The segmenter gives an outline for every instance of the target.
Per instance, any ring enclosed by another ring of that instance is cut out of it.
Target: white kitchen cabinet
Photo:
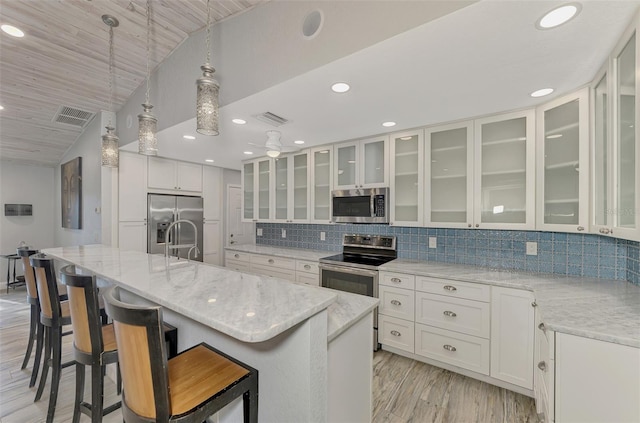
[[[142,155],[122,151],[120,154],[120,160],[118,172],[119,178],[119,215],[118,219],[120,222],[127,221],[135,221],[142,222],[147,220],[147,157]],[[146,233],[144,239],[146,241]]]
[[[424,163],[426,180],[425,187],[425,224],[429,227],[473,227],[473,169],[474,165],[473,144],[473,121],[468,121],[454,124],[432,127],[425,129],[425,159]]]
[[[383,315],[404,319],[410,321],[414,321],[415,294],[413,290],[398,288],[383,285],[379,285],[379,297],[380,301],[379,308],[379,313]]]
[[[309,154],[307,150],[299,153],[279,157],[275,159],[273,164],[274,168],[275,176],[273,198],[274,196],[274,220],[282,222],[304,222],[308,221],[309,205]]]
[[[379,187],[387,187],[389,184],[389,168],[388,170],[389,145],[387,136],[372,138],[353,142],[343,143],[334,145],[334,189],[341,189],[372,188]]]
[[[534,110],[528,110],[474,120],[475,151],[474,170],[474,227],[486,229],[535,229],[535,143]]]
[[[555,396],[555,332],[547,330],[544,324],[541,320],[541,315],[536,308],[535,316],[536,330],[535,328],[534,377],[534,395],[537,413],[543,417],[543,423],[553,422],[555,418],[554,414],[555,408],[554,404]]]
[[[319,272],[320,274],[319,266],[318,262],[311,261],[305,260],[300,260],[296,259],[296,282],[300,283],[304,283],[315,286],[320,286]]]
[[[611,89],[609,85],[611,80],[606,68],[597,78],[593,90],[592,120],[594,133],[592,139],[592,187],[593,207],[591,213],[591,232],[599,233],[609,232],[613,226],[613,216],[611,209],[613,203],[612,176],[611,172],[613,147],[611,142],[610,129],[611,116],[610,111],[610,95]]]
[[[517,385],[529,390],[533,389],[534,332],[535,324],[533,293],[529,291],[492,286],[491,315],[491,376],[497,379]]]
[[[148,185],[149,189],[156,189],[176,191],[202,192],[202,166],[197,164],[190,163],[155,157],[148,157]]]
[[[118,246],[121,251],[134,251],[146,253],[147,251],[147,225],[146,221],[121,221],[119,224],[119,242]]]
[[[583,232],[589,227],[589,127],[588,88],[563,97],[536,108],[537,126],[537,229],[546,231]]]
[[[223,205],[222,194],[223,190],[222,185],[222,169],[218,167],[208,166],[204,166],[203,169],[202,193],[203,197],[203,216],[206,221],[220,221],[222,218],[222,203]]]
[[[555,423],[574,422],[586,423],[593,422],[640,422],[640,349],[628,346],[591,339],[557,332],[555,342]]]
[[[243,163],[242,173],[243,189],[243,222],[269,221],[273,219],[273,209],[272,205],[273,197],[271,194],[274,190],[271,184],[275,184],[275,180],[273,176],[274,162],[271,158],[263,158]]]
[[[490,304],[485,302],[462,299],[443,295],[438,295],[429,293],[417,292],[415,298],[416,307],[415,320],[416,322],[474,336],[482,337],[488,339],[490,335]]]
[[[410,353],[414,353],[415,322],[381,314],[378,316],[378,328],[379,342],[384,345],[390,346]]]
[[[254,273],[274,277],[291,281],[296,281],[295,263],[295,259],[286,258],[259,254],[253,254],[251,257],[251,271]]]
[[[251,272],[251,254],[242,252],[232,251],[227,250],[225,253],[225,267],[238,271],[243,272]]]
[[[203,262],[208,264],[221,265],[221,223],[218,221],[205,221],[203,225]]]
[[[423,191],[424,177],[424,168],[422,160],[424,152],[423,130],[395,133],[390,136],[390,152],[389,156],[390,180],[390,199],[392,207],[390,207],[390,225],[401,226],[422,226],[424,211]]]
[[[310,150],[310,180],[309,184],[310,188],[310,221],[313,223],[331,223],[331,195],[333,172],[333,164],[332,160],[333,154],[333,148],[325,146]]]

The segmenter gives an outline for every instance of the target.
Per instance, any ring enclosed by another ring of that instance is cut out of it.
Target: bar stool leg
[[[103,384],[104,378],[103,374],[106,370],[106,366],[102,366],[94,365],[92,368],[92,393],[91,414],[92,422],[99,422],[102,420],[103,408]]]
[[[48,411],[47,418],[47,423],[52,423],[55,412],[60,380],[62,364],[61,362],[62,344],[61,336],[62,336],[62,327],[57,327],[52,329],[53,362],[52,365],[52,377]]]
[[[21,370],[26,368],[27,365],[32,352],[34,340],[36,336],[38,313],[37,304],[31,304],[30,326],[29,331],[29,337],[28,344],[24,359],[21,368]]]
[[[44,330],[44,351],[45,353],[43,363],[43,367],[41,376],[40,381],[34,402],[40,400],[46,384],[46,380],[48,375],[48,371],[50,366],[51,350],[51,327],[47,326],[43,326]]]
[[[243,419],[244,423],[258,423],[258,393],[257,379],[256,382],[248,391],[243,394]]]
[[[43,325],[38,321],[36,323],[36,332],[37,330],[36,339],[36,349],[33,367],[32,370],[29,388],[35,386],[40,365],[42,356],[43,346],[43,339],[45,330]]]
[[[76,374],[76,387],[74,409],[72,423],[79,423],[80,417],[80,406],[83,401],[84,390],[85,376],[85,366],[77,361],[75,367]]]

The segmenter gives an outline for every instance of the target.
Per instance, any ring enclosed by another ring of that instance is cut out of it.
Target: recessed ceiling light
[[[212,159],[205,159],[205,162],[212,163],[215,161]]]
[[[243,153],[246,155],[251,155],[254,153],[250,151],[244,151]]]
[[[20,38],[25,36],[23,35],[25,35],[23,31],[18,28],[11,25],[5,24],[4,24],[0,26],[0,29],[9,35]]]
[[[554,90],[555,89],[549,88],[545,88],[533,92],[529,95],[532,97],[542,97],[551,94]]]
[[[189,135],[183,135],[183,138],[189,140],[195,140],[196,138],[195,136]]]
[[[0,110],[4,110],[4,108],[1,104],[0,106]]]
[[[305,141],[301,140],[296,140],[295,139],[294,144],[298,144],[300,145],[305,143]]]
[[[390,121],[386,121],[388,122],[384,122],[383,121],[382,126],[387,127],[392,127],[396,125],[396,122]]]
[[[331,87],[332,91],[336,92],[337,93],[342,93],[346,92],[350,90],[350,88],[349,84],[342,82],[337,82],[339,83],[334,83]]]
[[[231,120],[233,121],[232,122],[239,125],[243,125],[246,124],[246,121],[242,119],[236,118]]]
[[[576,16],[581,9],[581,5],[578,3],[571,3],[556,8],[548,12],[536,22],[536,27],[539,29],[548,29],[556,27],[565,23]]]
[[[554,135],[550,135],[545,138],[549,139],[555,139],[559,138],[563,136],[563,134],[552,134]]]

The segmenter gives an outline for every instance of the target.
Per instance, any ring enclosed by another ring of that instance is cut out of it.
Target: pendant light
[[[218,94],[219,96],[219,84],[213,77],[215,70],[210,63],[211,40],[210,15],[210,0],[207,0],[207,25],[206,48],[206,62],[200,67],[203,72],[203,76],[196,81],[197,89],[197,103],[196,107],[197,127],[196,131],[201,134],[215,136],[219,135],[218,125],[219,109]]]
[[[112,107],[113,101],[113,87],[114,65],[113,42],[113,28],[119,26],[119,22],[115,17],[108,15],[103,15],[102,20],[109,28],[109,75],[108,79],[109,91],[109,122],[106,127],[107,133],[102,136],[101,149],[101,163],[103,167],[117,168],[119,164],[119,138],[114,134],[115,129],[112,124],[111,117],[113,113]]]
[[[143,112],[138,115],[139,129],[138,143],[139,149],[139,153],[144,155],[155,156],[158,154],[156,131],[157,129],[157,120],[151,112],[152,106],[149,100],[150,60],[150,29],[151,25],[150,12],[150,0],[146,0],[147,29],[146,52],[146,92],[145,103],[142,104]]]

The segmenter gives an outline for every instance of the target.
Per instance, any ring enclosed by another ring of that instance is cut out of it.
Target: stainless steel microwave
[[[389,223],[389,188],[369,188],[367,189],[337,190],[332,191],[332,221],[339,223]]]

